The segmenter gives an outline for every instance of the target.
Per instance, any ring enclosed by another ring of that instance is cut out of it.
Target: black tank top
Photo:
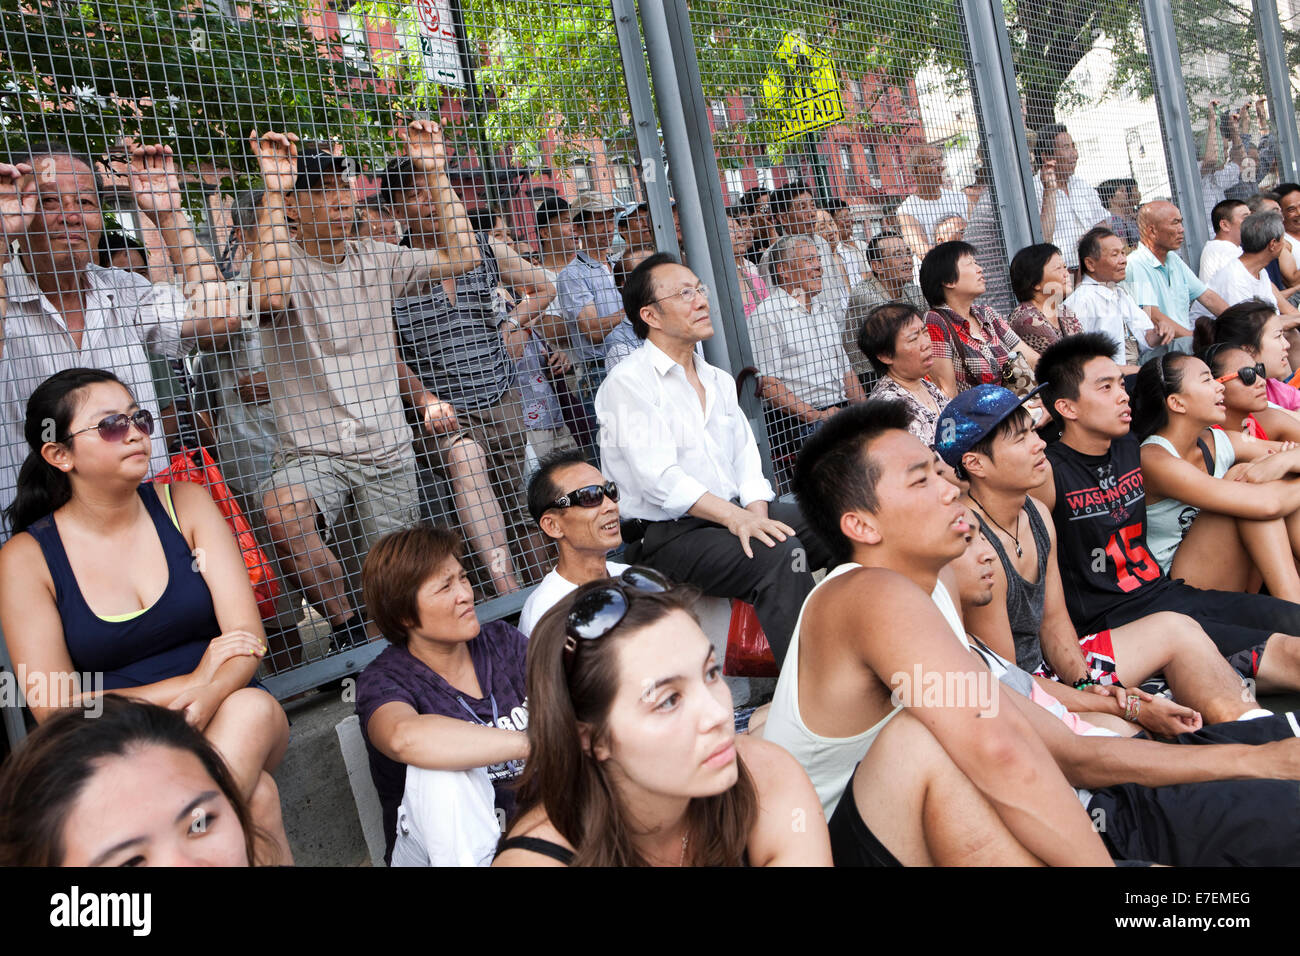
[[[1037,580],[1033,585],[1023,578],[1009,559],[1003,544],[978,511],[973,509],[985,538],[993,547],[1002,565],[1007,584],[1006,604],[1009,624],[1013,635],[1017,666],[1032,674],[1043,664],[1040,636],[1045,596],[1045,575],[1050,548],[1050,538],[1046,527],[1036,507],[1026,498],[1023,509],[1027,514],[1037,554]]]
[[[1054,471],[1056,503],[1052,513],[1057,533],[1057,558],[1068,610],[1080,633],[1103,629],[1108,614],[1138,595],[1169,586],[1145,542],[1145,496],[1138,439],[1130,435],[1113,440],[1106,456],[1085,456],[1059,440],[1045,451]]]

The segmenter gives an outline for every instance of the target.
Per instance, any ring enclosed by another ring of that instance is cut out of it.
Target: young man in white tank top
[[[934,454],[907,432],[908,415],[901,405],[875,401],[837,413],[805,445],[798,462],[794,487],[808,523],[847,560],[805,599],[763,736],[788,748],[809,772],[826,806],[840,804],[845,842],[875,843],[864,855],[874,863],[916,865],[1110,864],[1110,857],[1071,788],[1024,716],[1012,707],[1000,707],[989,673],[960,646],[961,620],[942,578],[944,565],[964,552],[969,524],[956,489],[937,474]],[[989,695],[930,693],[935,675],[950,687],[979,688],[982,679]],[[843,784],[845,799],[837,801],[832,791]]]

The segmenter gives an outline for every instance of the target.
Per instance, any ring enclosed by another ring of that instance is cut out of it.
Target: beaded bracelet
[[[1077,690],[1081,690],[1089,686],[1096,686],[1100,683],[1088,676],[1077,680],[1072,685],[1073,688]]]

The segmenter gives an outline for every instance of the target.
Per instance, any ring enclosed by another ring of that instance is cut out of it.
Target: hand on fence
[[[446,169],[446,148],[441,126],[436,122],[424,120],[411,122],[406,129],[397,131],[397,136],[405,141],[407,153],[416,169],[427,172],[432,172]]]
[[[0,237],[5,247],[0,253],[0,260],[7,258],[9,242],[25,233],[35,216],[37,200],[32,166],[25,164],[14,165],[0,162]]]
[[[249,136],[250,145],[256,158],[266,191],[274,193],[288,193],[292,191],[297,177],[297,147],[298,137],[294,134],[269,131],[259,136],[254,129]]]
[[[557,349],[549,352],[547,356],[547,362],[552,372],[557,375],[563,375],[568,373],[573,368],[572,363],[566,352]]]
[[[144,213],[154,217],[182,211],[183,207],[182,195],[171,147],[164,145],[138,146],[132,150],[127,169],[128,182],[138,208]]]
[[[269,383],[264,370],[239,377],[237,385],[241,400],[247,404],[263,404],[270,400]]]
[[[1040,178],[1043,188],[1044,194],[1057,189],[1056,170],[1056,163],[1055,159],[1049,159],[1044,161],[1040,169]]]

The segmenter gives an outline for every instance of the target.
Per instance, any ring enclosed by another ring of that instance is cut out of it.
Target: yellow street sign
[[[787,33],[775,54],[774,61],[763,80],[763,99],[766,106],[780,115],[782,123],[779,139],[783,140],[837,123],[844,118],[837,71],[833,59],[826,53],[796,34]]]

